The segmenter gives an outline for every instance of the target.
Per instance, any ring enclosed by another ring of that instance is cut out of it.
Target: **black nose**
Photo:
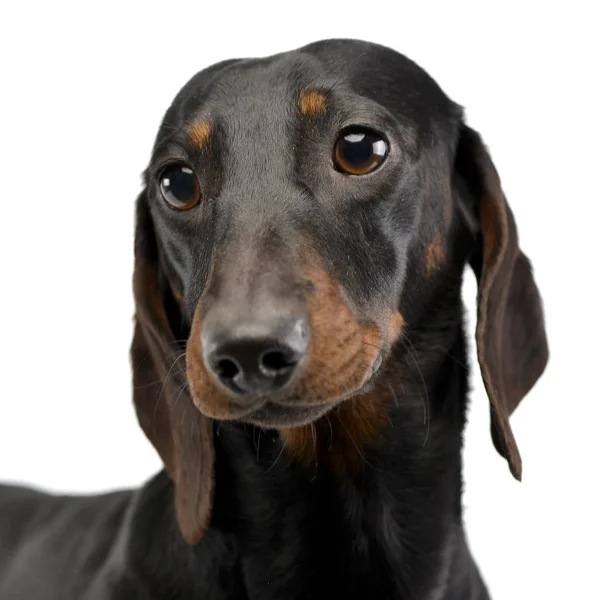
[[[238,395],[251,396],[263,396],[280,390],[291,380],[305,356],[308,345],[308,329],[306,320],[302,318],[280,320],[276,323],[243,323],[227,328],[214,326],[203,332],[202,341],[205,363],[212,374],[223,385]]]

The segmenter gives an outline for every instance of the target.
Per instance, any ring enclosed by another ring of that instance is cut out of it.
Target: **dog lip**
[[[373,377],[379,370],[381,367],[383,361],[383,357],[381,352],[379,352],[373,364],[371,372],[369,379]]]
[[[341,401],[336,401],[319,404],[303,405],[282,404],[261,399],[243,410],[238,409],[232,412],[231,407],[228,415],[225,420],[252,424],[265,428],[292,427],[305,425],[316,420],[337,405]]]
[[[247,405],[242,408],[241,406],[237,405],[235,407],[239,409],[238,412],[232,412],[230,418],[233,420],[242,421],[246,421],[248,416],[264,408],[267,403],[266,399],[262,398],[258,398],[249,406]]]
[[[315,421],[321,417],[334,407],[339,402],[335,401],[321,404],[314,404],[310,406],[292,406],[273,403],[266,403],[262,406],[245,415],[244,421],[261,427],[268,428],[296,427],[305,425]]]

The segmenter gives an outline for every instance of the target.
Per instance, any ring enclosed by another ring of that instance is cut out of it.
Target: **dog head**
[[[326,416],[334,408],[369,393],[406,328],[427,322],[427,307],[444,286],[459,289],[464,265],[470,261],[479,284],[477,338],[478,358],[490,402],[494,443],[519,478],[521,459],[507,418],[543,371],[547,356],[541,304],[528,261],[519,248],[515,223],[490,157],[478,134],[463,124],[462,112],[421,68],[392,50],[358,41],[332,40],[266,59],[225,61],[199,73],[184,86],[163,118],[137,205],[134,288],[136,303],[136,329],[132,350],[136,407],[141,425],[157,449],[176,487],[177,516],[185,539],[195,543],[207,527],[212,496],[214,456],[211,419],[243,421],[289,434]]]

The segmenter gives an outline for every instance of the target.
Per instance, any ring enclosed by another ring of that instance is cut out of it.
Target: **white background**
[[[465,453],[465,520],[472,550],[496,599],[599,598],[596,572],[599,558],[598,425],[600,397],[598,269],[599,219],[599,117],[597,24],[584,3],[495,3],[427,2],[284,3],[269,8],[249,1],[238,8],[228,2],[123,2],[22,2],[2,3],[0,126],[0,478],[57,490],[92,491],[141,484],[161,463],[137,426],[131,402],[128,354],[133,306],[131,294],[133,204],[158,124],[172,97],[195,71],[224,58],[275,53],[326,37],[357,37],[389,45],[411,57],[432,74],[451,97],[467,108],[468,119],[488,143],[519,225],[523,247],[532,259],[545,302],[552,359],[547,372],[511,419],[524,461],[524,483],[514,482],[490,441],[488,407],[477,369],[472,373],[473,390]],[[470,274],[464,290],[472,334],[476,287]]]

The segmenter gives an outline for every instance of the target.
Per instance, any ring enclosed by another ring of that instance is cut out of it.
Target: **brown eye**
[[[354,128],[343,132],[336,142],[334,152],[334,160],[335,166],[340,172],[353,175],[362,175],[370,173],[380,166],[387,156],[388,148],[386,141],[378,134],[368,129]]]
[[[162,174],[160,180],[160,189],[163,196],[167,203],[180,210],[189,210],[198,204],[201,198],[200,189],[197,179],[192,169],[183,165],[174,165],[165,169]]]

